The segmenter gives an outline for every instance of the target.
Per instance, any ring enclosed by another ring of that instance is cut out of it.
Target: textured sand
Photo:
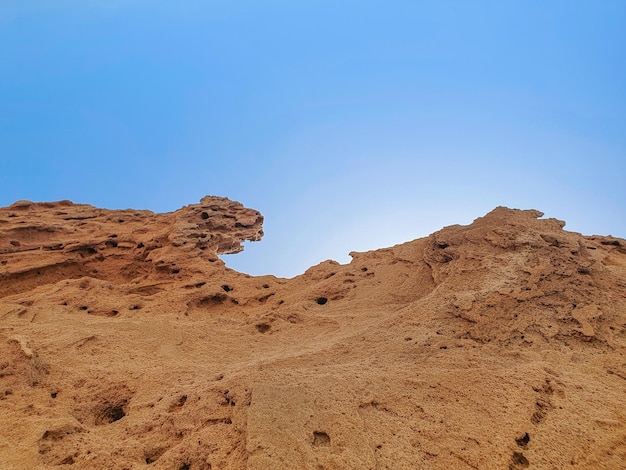
[[[292,279],[248,276],[226,268],[216,254],[239,251],[242,240],[259,240],[262,235],[262,215],[229,200],[211,197],[167,215],[144,211],[109,211],[63,201],[55,203],[19,202],[0,211],[0,469],[317,469],[618,469],[626,467],[626,241],[614,237],[584,236],[563,230],[562,221],[540,218],[541,212],[498,208],[468,226],[451,226],[422,239],[367,253],[352,253],[353,261],[345,266],[329,260]]]

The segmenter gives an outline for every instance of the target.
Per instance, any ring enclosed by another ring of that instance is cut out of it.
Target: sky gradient
[[[626,236],[626,1],[326,1],[161,1],[3,0],[0,4],[0,207],[21,199],[48,201],[64,199],[109,208],[133,208],[169,212],[209,194],[229,197],[265,214],[264,241],[246,245],[244,253],[223,257],[229,266],[247,273],[293,276],[326,259],[349,262],[348,252],[374,249],[419,238],[452,223],[467,224],[499,205],[538,210],[567,222],[566,229],[583,233]]]

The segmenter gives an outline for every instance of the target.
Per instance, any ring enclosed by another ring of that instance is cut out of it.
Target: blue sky
[[[446,225],[468,223],[499,205],[542,210],[547,216],[566,220],[569,231],[626,236],[626,1],[351,1],[284,1],[36,0],[1,0],[0,5],[0,206],[22,199],[41,201],[66,199],[108,208],[144,208],[163,213],[197,201],[206,194],[226,196],[261,211],[266,217],[264,241],[246,245],[245,252],[224,258],[228,265],[247,273],[292,276],[325,259],[349,262],[348,252],[378,248],[422,237]]]

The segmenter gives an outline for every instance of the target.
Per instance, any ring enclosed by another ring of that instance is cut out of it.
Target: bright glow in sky
[[[499,205],[544,211],[547,216],[566,220],[568,230],[626,237],[626,0],[523,1],[309,0],[226,1],[94,0],[1,0],[0,5],[0,207],[21,199],[44,201],[66,199],[108,208],[139,208],[163,213],[196,202],[206,194],[226,196],[264,213],[266,238],[237,255],[223,257],[230,267],[252,274],[295,275],[326,258],[349,262],[348,252],[379,248],[418,238],[453,223],[467,224]]]

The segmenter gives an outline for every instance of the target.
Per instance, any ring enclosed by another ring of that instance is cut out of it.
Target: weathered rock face
[[[446,286],[451,293],[444,306],[447,312],[467,323],[467,337],[479,342],[497,341],[501,344],[550,343],[572,337],[589,340],[599,340],[604,344],[614,345],[615,335],[610,326],[622,316],[618,306],[623,298],[613,295],[614,288],[625,287],[615,275],[624,272],[619,268],[614,268],[616,260],[623,260],[626,250],[624,241],[609,237],[583,237],[579,234],[563,231],[565,223],[556,219],[538,220],[543,214],[537,211],[519,211],[500,207],[466,227],[457,226],[449,227],[429,237],[429,247],[424,253],[424,258],[431,268],[437,282]],[[587,317],[596,320],[602,318],[593,328]],[[597,296],[598,289],[607,293]]]
[[[134,280],[142,275],[159,279],[158,273],[168,274],[183,269],[204,270],[202,261],[216,262],[218,254],[236,253],[242,250],[241,242],[261,240],[263,218],[258,211],[244,208],[241,204],[224,198],[207,196],[198,204],[189,205],[172,213],[156,214],[149,211],[99,209],[92,206],[62,201],[51,203],[37,203],[21,201],[0,210],[0,278],[2,294],[22,292],[38,285],[85,276],[117,282]]]
[[[430,236],[382,250],[354,254],[348,266],[327,260],[295,278],[253,277],[228,269],[215,255],[240,250],[241,240],[258,240],[262,235],[260,214],[227,199],[207,198],[168,215],[141,211],[109,211],[63,202],[49,204],[17,203],[0,211],[0,438],[0,468],[81,468],[234,469],[351,468],[355,469],[540,468],[623,468],[626,454],[626,241],[615,237],[587,236],[564,231],[562,221],[541,218],[541,212],[498,208],[468,226],[449,226]]]

